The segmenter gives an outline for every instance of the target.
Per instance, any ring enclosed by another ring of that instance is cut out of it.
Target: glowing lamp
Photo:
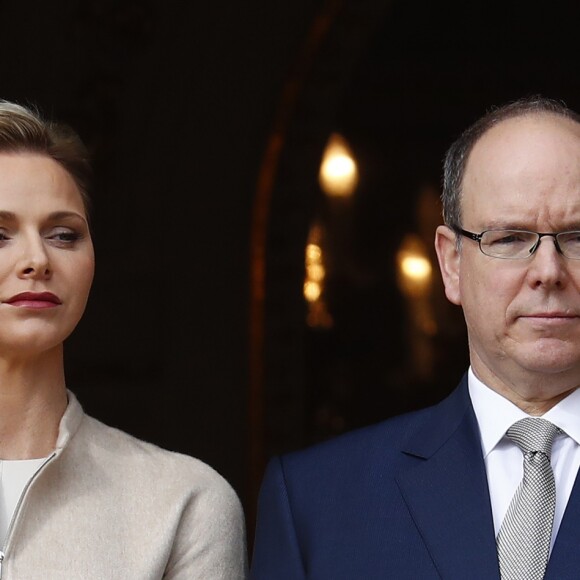
[[[428,295],[431,287],[433,270],[424,245],[421,239],[417,236],[413,234],[409,234],[405,238],[397,254],[398,276],[399,285],[404,294],[415,297]]]
[[[321,294],[322,289],[319,283],[314,281],[305,281],[303,289],[304,296],[308,302],[312,303],[317,301]]]
[[[357,164],[353,154],[348,144],[344,138],[337,134],[332,134],[325,149],[319,173],[319,182],[322,189],[327,195],[334,197],[347,197],[353,195],[359,180],[359,174]]]

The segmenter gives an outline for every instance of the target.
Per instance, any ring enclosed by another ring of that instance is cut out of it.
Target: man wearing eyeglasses
[[[580,299],[580,117],[558,102],[533,97],[494,110],[468,128],[450,148],[445,159],[443,205],[445,224],[437,228],[435,244],[448,300],[462,307],[468,329],[470,368],[457,389],[439,405],[367,428],[305,451],[271,460],[261,492],[252,576],[253,580],[348,579],[566,580],[580,578],[580,484],[575,484],[580,462]]]

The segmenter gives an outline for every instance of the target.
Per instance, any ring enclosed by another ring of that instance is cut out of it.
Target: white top
[[[36,472],[46,460],[46,458],[23,460],[0,460],[0,547],[5,546],[6,535],[13,515],[19,500],[27,484]]]
[[[481,442],[486,469],[496,537],[512,498],[523,476],[523,457],[520,448],[504,435],[511,425],[518,420],[529,416],[518,407],[502,396],[479,381],[470,368],[468,374],[469,392],[479,426]],[[556,504],[551,543],[552,548],[580,466],[580,389],[573,392],[542,416],[566,432],[556,436],[552,449],[551,462],[554,473],[556,489]]]

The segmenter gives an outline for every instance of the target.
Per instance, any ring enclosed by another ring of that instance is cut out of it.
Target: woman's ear
[[[457,246],[456,234],[448,226],[442,225],[437,228],[435,238],[435,248],[445,289],[445,293],[449,301],[457,305],[461,305],[460,286],[460,272],[461,254]]]

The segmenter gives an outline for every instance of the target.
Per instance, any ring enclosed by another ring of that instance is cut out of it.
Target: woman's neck
[[[54,450],[58,433],[59,424],[67,405],[67,398],[62,360],[62,352],[50,352],[25,360],[17,360],[0,357],[0,459],[33,459],[47,456]]]

